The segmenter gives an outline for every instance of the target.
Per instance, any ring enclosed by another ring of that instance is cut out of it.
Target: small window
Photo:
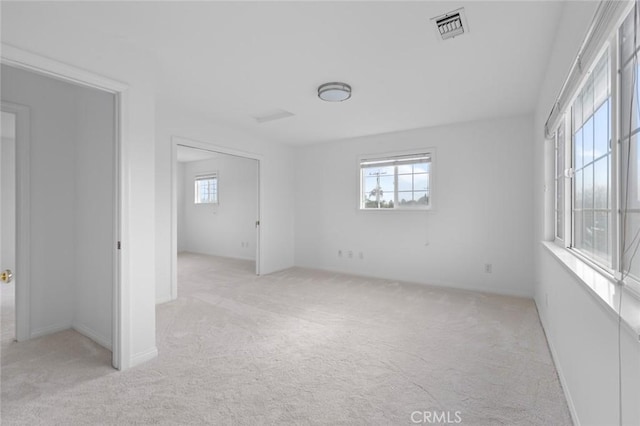
[[[411,209],[429,209],[432,204],[432,190],[431,181],[433,152],[422,152],[414,154],[390,156],[364,159],[360,161],[360,208],[368,210]]]
[[[218,178],[217,173],[213,173],[202,176],[197,176],[195,179],[195,204],[218,204]]]

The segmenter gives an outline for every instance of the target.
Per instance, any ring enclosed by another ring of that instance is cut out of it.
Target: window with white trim
[[[432,174],[433,152],[428,151],[418,153],[399,155],[391,155],[362,159],[359,164],[360,172],[360,209],[366,210],[417,209],[429,209],[432,205]]]
[[[595,38],[600,44],[589,45],[594,39],[584,42],[591,49],[583,56],[593,58],[589,64],[578,59],[564,87],[570,87],[573,93],[561,93],[547,123],[547,130],[554,130],[555,162],[554,173],[554,233],[556,241],[581,257],[584,261],[620,277],[640,294],[640,220],[640,150],[638,146],[638,137],[640,133],[640,69],[637,57],[640,45],[638,13],[635,8],[629,12],[620,27],[600,25],[600,28],[610,28],[611,35],[602,34]],[[622,6],[614,1],[604,5],[610,11]],[[613,17],[613,11],[601,15]],[[569,144],[566,150],[562,149],[563,144]]]
[[[218,204],[218,177],[217,173],[209,173],[205,175],[196,176],[194,184],[195,189],[194,196],[195,204]]]
[[[572,200],[573,235],[572,246],[585,256],[604,267],[611,268],[611,203],[610,199],[611,185],[610,100],[609,57],[608,50],[602,56],[588,78],[572,105],[572,155],[573,159]]]

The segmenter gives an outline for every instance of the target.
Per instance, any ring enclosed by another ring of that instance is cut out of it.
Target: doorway
[[[14,161],[8,156],[2,157],[2,201],[15,198],[15,202],[2,204],[2,239],[0,247],[0,268],[14,271],[14,281],[7,285],[7,297],[2,304],[10,303],[12,287],[15,295],[15,336],[18,342],[72,329],[112,352],[112,365],[118,369],[117,353],[113,349],[117,344],[116,316],[113,296],[118,283],[116,250],[118,190],[117,179],[117,143],[116,96],[109,92],[3,64],[2,69],[2,97],[3,125],[14,117],[14,137],[3,138],[2,153],[16,153]],[[6,329],[3,321],[3,343]],[[12,172],[16,182],[10,182]]]
[[[16,198],[15,165],[16,131],[17,118],[16,113],[2,110],[1,115],[0,178],[0,263],[2,270],[2,278],[0,282],[1,311],[2,315],[1,320],[2,328],[1,332],[2,346],[17,338],[16,334],[15,283],[13,275],[16,270],[16,255],[15,251],[16,245],[16,208],[15,204]]]
[[[173,138],[173,184],[172,199],[173,203],[172,236],[172,299],[177,298],[177,260],[179,252],[188,252],[252,262],[255,274],[260,275],[260,158],[247,153],[229,150],[194,141],[177,138]]]

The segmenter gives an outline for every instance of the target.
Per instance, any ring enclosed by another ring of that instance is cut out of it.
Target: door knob
[[[5,283],[9,283],[12,281],[13,277],[13,273],[11,270],[7,269],[0,273],[0,281],[4,282]]]

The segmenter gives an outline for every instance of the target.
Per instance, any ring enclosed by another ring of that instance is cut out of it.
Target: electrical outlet
[[[358,256],[360,260],[363,260],[364,259],[364,255],[363,252],[359,252],[359,255]]]
[[[338,254],[337,252],[338,257],[343,257],[343,252],[342,250],[338,250]]]
[[[353,258],[353,251],[349,250],[348,253],[348,258],[351,259]]]
[[[486,263],[484,269],[485,273],[492,273],[492,264],[488,263]]]

